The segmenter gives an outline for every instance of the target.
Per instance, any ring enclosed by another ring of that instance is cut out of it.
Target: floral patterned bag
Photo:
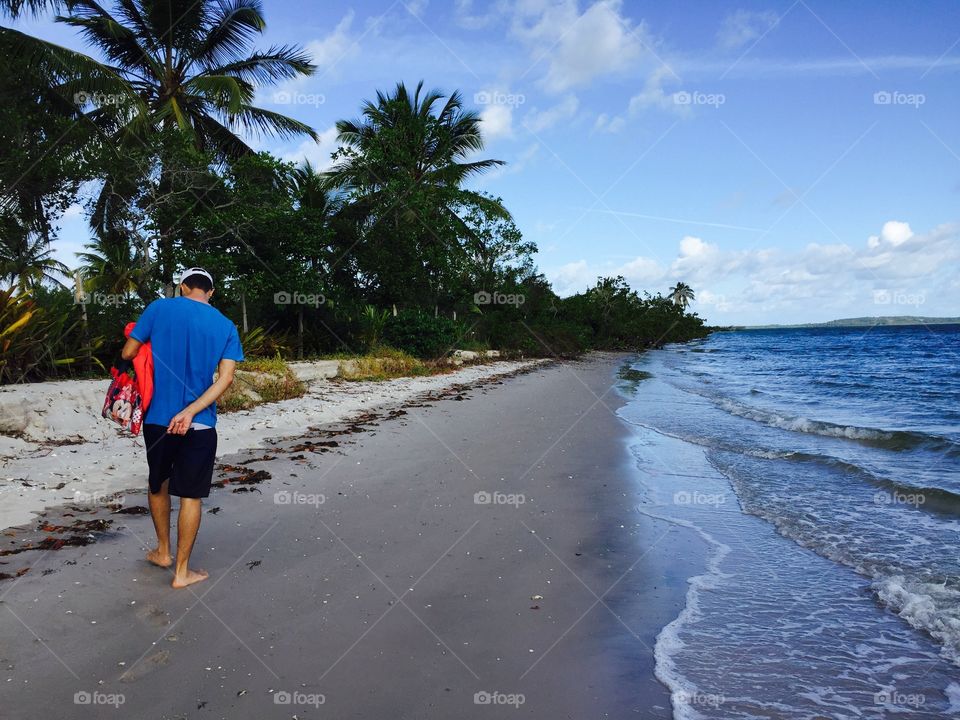
[[[120,361],[117,367],[111,367],[111,374],[113,379],[108,389],[102,411],[102,416],[120,424],[122,428],[128,430],[134,435],[139,434],[143,418],[142,399],[137,387],[134,370],[131,361]]]

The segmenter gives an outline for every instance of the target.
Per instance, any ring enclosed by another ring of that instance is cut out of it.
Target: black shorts
[[[164,482],[169,479],[169,493],[175,496],[189,498],[204,498],[209,495],[214,467],[217,444],[216,428],[200,429],[189,429],[185,435],[168,434],[166,425],[144,424],[142,428],[149,469],[149,485],[151,494],[159,492]]]

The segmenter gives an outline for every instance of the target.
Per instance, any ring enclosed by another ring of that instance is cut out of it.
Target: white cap
[[[181,276],[180,282],[181,284],[188,278],[195,275],[200,275],[206,277],[210,282],[212,287],[214,283],[212,276],[204,269],[196,267],[186,269]]]

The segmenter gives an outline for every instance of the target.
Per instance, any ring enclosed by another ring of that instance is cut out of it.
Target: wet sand
[[[169,572],[146,564],[142,554],[153,539],[149,516],[116,510],[146,505],[145,494],[128,493],[112,507],[51,509],[40,522],[3,536],[0,552],[37,546],[1,557],[0,571],[15,577],[0,582],[0,703],[4,718],[72,717],[229,718],[497,718],[670,718],[669,694],[652,673],[655,635],[681,610],[694,549],[688,536],[635,512],[641,496],[625,445],[627,429],[614,413],[623,401],[613,387],[624,356],[596,354],[580,362],[540,366],[514,377],[458,387],[337,425],[306,429],[295,439],[224,457],[203,519],[193,564],[210,572],[211,579],[186,590],[172,591]],[[90,539],[61,546],[43,537]]]

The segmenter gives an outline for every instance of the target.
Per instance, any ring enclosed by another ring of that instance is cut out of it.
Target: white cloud
[[[480,113],[481,129],[485,141],[491,141],[503,137],[509,137],[513,135],[512,122],[512,107],[504,104],[492,104],[485,107]]]
[[[491,4],[486,13],[475,13],[473,0],[456,0],[455,7],[455,23],[464,29],[475,30],[486,28],[493,24],[507,13],[508,9],[506,3],[502,1]]]
[[[512,24],[513,34],[528,44],[535,62],[546,60],[547,68],[544,83],[548,90],[558,92],[585,85],[602,76],[624,72],[643,52],[645,44],[650,44],[646,27],[642,25],[636,26],[621,15],[621,0],[602,0],[591,5],[581,14],[576,0],[564,0],[552,3],[541,0],[526,0],[517,4]]]
[[[604,132],[614,134],[619,132],[625,127],[626,123],[625,119],[620,116],[609,117],[606,113],[601,113],[596,119],[593,130],[597,132]]]
[[[642,90],[631,98],[628,104],[628,111],[632,117],[649,108],[659,109],[687,115],[690,111],[690,105],[677,103],[672,92],[668,94],[664,89],[664,84],[677,81],[676,73],[666,64],[661,64],[648,75]]]
[[[614,275],[621,275],[630,282],[632,286],[638,286],[643,287],[649,283],[661,280],[664,276],[664,268],[656,261],[650,258],[639,256],[637,258],[622,265],[615,271]]]
[[[585,260],[580,260],[568,263],[545,273],[559,295],[566,296],[582,291],[594,285],[599,277],[609,277],[622,276],[635,288],[644,289],[658,286],[666,282],[666,271],[656,260],[639,255],[634,259],[622,264],[607,263],[599,265],[592,265]]]
[[[912,238],[914,234],[911,229],[908,223],[897,221],[888,221],[883,226],[879,236],[870,236],[868,239],[868,247],[874,249],[886,244],[896,246],[900,245]]]
[[[323,104],[326,100],[324,92],[332,77],[337,76],[341,68],[347,66],[359,53],[359,48],[350,31],[355,17],[354,10],[349,10],[329,35],[307,42],[304,47],[305,52],[317,69],[311,76],[299,75],[272,86],[262,86],[257,90],[258,100],[262,103],[285,106],[280,112],[287,114],[290,104],[305,104],[315,106]]]
[[[409,12],[418,17],[420,17],[429,4],[429,0],[406,0],[404,4]]]
[[[680,251],[681,257],[702,257],[716,252],[716,247],[704,242],[702,239],[694,236],[684,236],[680,243]]]
[[[549,223],[542,220],[537,220],[534,226],[534,230],[537,235],[543,235],[553,233],[558,225],[555,222]],[[546,251],[556,251],[556,245],[552,245],[541,249],[541,252]]]
[[[282,155],[283,161],[298,163],[308,159],[316,170],[321,171],[329,169],[333,163],[330,156],[338,147],[337,138],[338,134],[337,127],[333,126],[319,133],[319,141],[315,142],[311,139],[304,140],[298,147]]]
[[[534,142],[521,152],[519,156],[505,165],[497,167],[481,176],[478,181],[481,186],[485,187],[493,181],[505,176],[515,174],[522,172],[539,152],[540,146],[539,142]]]
[[[584,290],[595,282],[598,275],[596,271],[590,268],[586,260],[582,260],[568,263],[547,274],[556,293],[561,296],[567,296]]]
[[[718,45],[727,50],[733,50],[755,41],[771,30],[778,21],[777,13],[771,11],[753,12],[741,9],[727,16],[722,23],[717,34]]]
[[[318,68],[317,75],[325,75],[331,72],[338,63],[357,54],[359,49],[350,34],[351,27],[355,16],[354,10],[350,9],[330,34],[323,38],[306,43],[306,50]]]
[[[548,109],[541,111],[535,108],[528,112],[523,122],[524,126],[536,134],[552,127],[561,121],[574,116],[579,106],[579,100],[573,95],[567,95],[563,100]]]
[[[694,310],[699,310],[701,313],[708,308],[719,313],[727,313],[732,309],[733,305],[724,294],[717,293],[708,289],[704,289],[697,293],[694,303]]]
[[[960,301],[960,284],[957,280],[960,257],[960,223],[942,224],[923,234],[914,233],[907,222],[889,220],[867,245],[811,243],[797,250],[758,248],[725,251],[720,245],[694,236],[685,236],[678,242],[676,258],[665,268],[653,259],[641,256],[625,264],[573,262],[546,273],[560,295],[581,292],[594,283],[597,276],[623,275],[637,289],[663,292],[678,279],[691,284],[698,296],[693,308],[702,314],[723,312],[725,322],[767,323],[868,315],[903,314],[955,315]],[[929,303],[934,298],[939,302],[936,308]]]

